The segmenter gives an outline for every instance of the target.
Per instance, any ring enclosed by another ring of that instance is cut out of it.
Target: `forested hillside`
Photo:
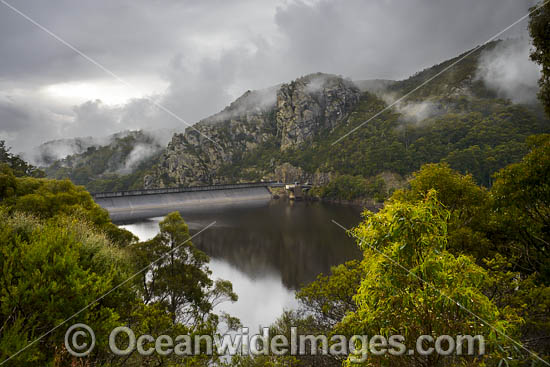
[[[47,176],[52,178],[61,179],[68,178],[77,185],[84,185],[90,192],[98,192],[122,190],[142,187],[145,172],[150,169],[159,156],[163,148],[161,142],[154,136],[143,131],[130,131],[125,133],[115,134],[106,145],[90,146],[84,152],[70,155],[54,162],[45,169]]]
[[[69,156],[46,168],[47,176],[55,178],[68,178],[94,192],[152,187],[196,185],[270,179],[292,181],[308,181],[318,186],[314,193],[322,198],[351,200],[366,197],[380,201],[396,187],[400,187],[410,174],[426,163],[445,162],[461,173],[471,173],[478,184],[489,187],[492,183],[491,175],[499,169],[520,159],[528,151],[525,139],[530,135],[550,132],[550,122],[545,116],[540,103],[534,100],[508,98],[486,84],[482,75],[486,57],[514,46],[514,41],[497,41],[417,73],[406,80],[396,82],[380,80],[352,82],[337,76],[317,73],[303,77],[289,83],[258,91],[249,91],[221,112],[198,123],[196,127],[203,135],[192,129],[174,136],[166,148],[152,137],[140,131],[114,138],[108,145],[88,148],[85,152]],[[371,120],[373,116],[404,95],[408,96]],[[428,84],[408,95],[413,90],[429,80]],[[441,73],[452,65],[452,70]]]
[[[249,100],[253,94],[243,96],[216,119],[215,123],[197,125],[198,129],[215,141],[218,147],[192,130],[175,136],[146,179],[147,187],[202,184],[259,180],[263,178],[291,181],[308,181],[323,187],[332,181],[331,188],[316,190],[318,195],[332,199],[344,198],[339,192],[347,191],[346,200],[367,196],[381,198],[425,163],[446,162],[461,173],[471,173],[478,184],[490,187],[492,174],[508,164],[518,161],[528,150],[525,140],[529,135],[550,132],[550,123],[537,100],[520,103],[512,98],[506,98],[487,86],[482,76],[486,56],[513,46],[515,41],[497,41],[420,72],[405,80],[397,82],[382,81],[358,82],[363,92],[359,93],[337,76],[314,74],[280,86],[271,104],[256,105],[239,101]],[[371,120],[373,116],[429,79],[429,83]],[[460,60],[450,71],[437,75]],[[338,139],[355,129],[353,133],[343,139]],[[349,189],[337,189],[340,183]]]
[[[226,165],[220,170],[220,174],[231,180],[253,180],[272,175],[274,168],[286,161],[312,175],[316,172],[330,173],[332,177],[345,176],[339,180],[350,184],[356,175],[371,181],[386,171],[406,177],[425,163],[446,162],[453,168],[463,173],[471,173],[479,184],[490,186],[492,182],[491,174],[510,163],[518,161],[528,150],[525,140],[529,135],[550,132],[550,122],[544,115],[542,107],[536,102],[529,104],[517,104],[507,99],[497,98],[496,93],[488,89],[477,76],[479,57],[500,44],[495,42],[479,50],[408,97],[376,118],[369,120],[373,115],[387,107],[395,99],[406,94],[457,61],[461,56],[421,72],[406,80],[391,84],[384,90],[378,89],[377,95],[367,92],[363,93],[359,102],[353,109],[348,119],[331,131],[326,130],[314,137],[310,143],[295,146],[290,149],[281,150],[276,138]],[[335,190],[323,190],[328,197],[334,196]],[[337,140],[354,129],[358,129],[342,140]]]

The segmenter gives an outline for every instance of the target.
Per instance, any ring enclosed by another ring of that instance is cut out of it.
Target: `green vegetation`
[[[154,138],[141,131],[133,131],[123,136],[115,136],[109,144],[98,147],[92,146],[82,153],[69,156],[54,163],[45,169],[48,177],[59,179],[67,178],[78,185],[83,185],[91,192],[101,192],[138,189],[143,187],[143,178],[161,154],[162,148]],[[126,167],[126,163],[136,151],[142,158],[138,160],[130,167]]]
[[[101,300],[100,304],[91,303],[115,286],[130,277],[131,266],[125,258],[124,251],[112,244],[106,237],[84,222],[79,222],[67,217],[45,220],[17,212],[11,215],[3,211],[0,226],[1,248],[0,267],[4,275],[0,282],[0,297],[1,301],[0,318],[3,331],[0,337],[0,360],[4,360],[88,305],[93,305],[78,316],[78,320],[89,325],[101,335],[107,335],[124,315],[121,311],[137,301],[128,288],[120,289]],[[62,342],[66,328],[62,327],[47,335],[8,363],[13,366],[45,365],[62,356]]]
[[[345,200],[350,201],[363,198],[373,198],[377,201],[382,202],[386,195],[385,181],[380,177],[374,179],[368,180],[360,176],[341,175],[337,177],[325,186],[315,187],[310,194],[324,199],[333,200]]]
[[[511,344],[502,334],[515,338],[521,321],[513,310],[504,308],[499,309],[496,303],[482,292],[493,283],[488,271],[482,268],[467,254],[454,255],[447,251],[449,244],[448,223],[451,213],[437,200],[435,191],[429,191],[423,200],[413,203],[393,201],[377,214],[366,212],[364,221],[353,232],[364,252],[365,276],[354,299],[359,307],[355,312],[347,314],[337,328],[352,334],[365,335],[402,335],[407,340],[415,341],[422,335],[484,335],[490,353],[481,357],[448,357],[446,361],[438,362],[443,357],[438,355],[410,358],[369,355],[369,365],[383,360],[403,366],[417,366],[417,359],[422,359],[425,365],[479,365],[484,362],[496,363],[509,355],[499,353],[497,347],[509,348]],[[408,344],[407,349],[413,348],[414,344]],[[494,333],[493,326],[500,333]],[[480,318],[473,317],[472,313]]]
[[[89,192],[67,180],[63,181],[30,177],[16,177],[10,166],[3,164],[0,168],[0,266],[3,275],[0,280],[0,363],[12,356],[7,366],[85,366],[206,365],[217,360],[216,356],[201,355],[187,358],[175,356],[141,356],[135,352],[125,357],[114,357],[106,345],[109,334],[115,326],[128,325],[137,333],[160,335],[170,328],[179,334],[214,334],[237,325],[239,321],[227,315],[219,316],[212,311],[218,303],[237,299],[230,282],[223,280],[212,281],[208,267],[209,258],[191,244],[187,226],[178,213],[171,213],[160,225],[160,234],[150,241],[140,244],[130,232],[121,229],[110,222],[107,212],[94,203]],[[65,350],[63,340],[67,327],[79,321],[91,326],[97,337],[98,344],[92,354],[84,361],[73,357]],[[145,267],[156,260],[144,273]]]
[[[4,140],[0,140],[0,165],[3,164],[7,165],[12,171],[14,175],[18,177],[25,176],[40,177],[44,177],[45,173],[37,168],[29,164],[22,159],[17,155],[10,153],[10,148],[6,147]]]
[[[550,115],[550,40],[548,36],[550,33],[550,10],[548,4],[546,3],[533,11],[534,11],[531,16],[529,26],[530,34],[532,38],[534,49],[531,55],[532,60],[541,65],[542,69],[542,75],[539,84],[540,88],[539,93],[539,98],[545,107],[547,114]]]
[[[364,211],[364,220],[348,234],[355,237],[364,254],[362,261],[352,261],[333,268],[330,276],[320,275],[317,280],[296,293],[301,309],[283,314],[273,328],[284,333],[292,325],[299,325],[300,334],[345,335],[404,335],[407,349],[415,348],[416,338],[421,335],[484,335],[487,351],[484,356],[399,356],[370,354],[364,363],[350,363],[355,356],[300,356],[294,361],[273,358],[282,365],[301,366],[395,366],[540,366],[542,362],[522,348],[527,348],[546,361],[550,356],[550,287],[548,245],[550,241],[550,152],[550,135],[541,135],[529,139],[529,153],[518,163],[507,166],[494,175],[494,186],[490,189],[477,185],[472,175],[463,175],[449,167],[447,163],[425,165],[415,174],[408,188],[396,191],[379,212]],[[266,356],[241,365],[263,366]]]

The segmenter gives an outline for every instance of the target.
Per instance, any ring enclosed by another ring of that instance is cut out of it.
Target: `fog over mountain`
[[[496,92],[500,97],[509,99],[517,103],[533,103],[537,101],[538,83],[541,68],[529,59],[529,55],[531,47],[528,38],[517,39],[501,44],[489,52],[484,53],[481,59],[477,77],[482,80],[488,87]]]
[[[100,0],[88,3],[59,0],[44,2],[21,0],[12,5],[132,85],[121,83],[4,5],[0,4],[0,33],[10,37],[0,37],[0,136],[17,152],[25,152],[30,159],[33,148],[48,140],[81,136],[99,137],[130,129],[176,128],[182,132],[187,126],[154,106],[151,101],[162,104],[190,124],[216,113],[247,90],[260,90],[314,72],[339,74],[354,80],[385,79],[397,80],[480,44],[527,13],[535,1],[495,0],[478,0],[428,2],[420,0],[408,1],[369,1],[351,0],[344,3],[326,0],[234,1],[171,1],[161,2]],[[510,99],[517,97],[498,83],[499,71],[489,68],[479,75]],[[526,49],[518,49],[500,58],[488,57],[488,65],[512,59],[525,64]],[[525,36],[527,24],[523,22],[508,31],[503,37]],[[507,81],[506,85],[515,85],[516,81]]]

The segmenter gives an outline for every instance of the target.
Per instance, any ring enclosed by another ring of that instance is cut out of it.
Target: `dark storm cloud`
[[[375,1],[349,0],[344,3],[324,0],[311,5],[299,2],[280,9],[276,16],[277,25],[287,39],[289,60],[304,73],[313,70],[345,74],[357,78],[404,78],[424,67],[455,56],[484,42],[528,12],[531,1],[501,0],[481,0],[442,1],[414,0],[410,1],[386,0]],[[523,33],[528,25],[524,22],[508,32],[504,37]]]
[[[259,89],[317,71],[340,74],[355,79],[384,78],[401,78],[476,46],[527,13],[532,1],[502,0],[429,0],[265,1],[251,0],[229,1],[192,1],[98,0],[93,2],[12,0],[13,5],[124,79],[131,81],[152,78],[165,81],[168,89],[150,97],[169,108],[190,123],[218,111],[248,89]],[[0,102],[16,90],[17,97],[0,104],[0,131],[19,152],[48,139],[80,135],[103,135],[125,129],[174,127],[183,130],[186,126],[156,108],[145,98],[131,99],[124,105],[115,106],[99,102],[104,96],[90,96],[90,101],[76,107],[61,98],[53,101],[37,91],[51,84],[107,79],[105,73],[4,6],[0,3]],[[523,22],[503,37],[525,33],[527,23]]]

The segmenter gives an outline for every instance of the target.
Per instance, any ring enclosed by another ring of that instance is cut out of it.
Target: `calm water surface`
[[[193,243],[211,257],[210,267],[214,278],[230,279],[240,299],[235,303],[226,303],[219,306],[217,311],[224,311],[241,319],[243,325],[255,331],[260,326],[269,326],[283,311],[298,306],[293,293],[302,286],[312,281],[321,273],[327,273],[331,266],[359,257],[360,253],[355,244],[341,229],[330,221],[334,219],[348,228],[359,223],[361,210],[357,207],[334,205],[316,202],[291,202],[283,200],[274,200],[261,205],[246,206],[181,213],[193,234],[216,220],[214,225],[193,239]],[[158,222],[163,218],[152,218],[120,226],[131,231],[142,240],[150,239],[158,233]]]

